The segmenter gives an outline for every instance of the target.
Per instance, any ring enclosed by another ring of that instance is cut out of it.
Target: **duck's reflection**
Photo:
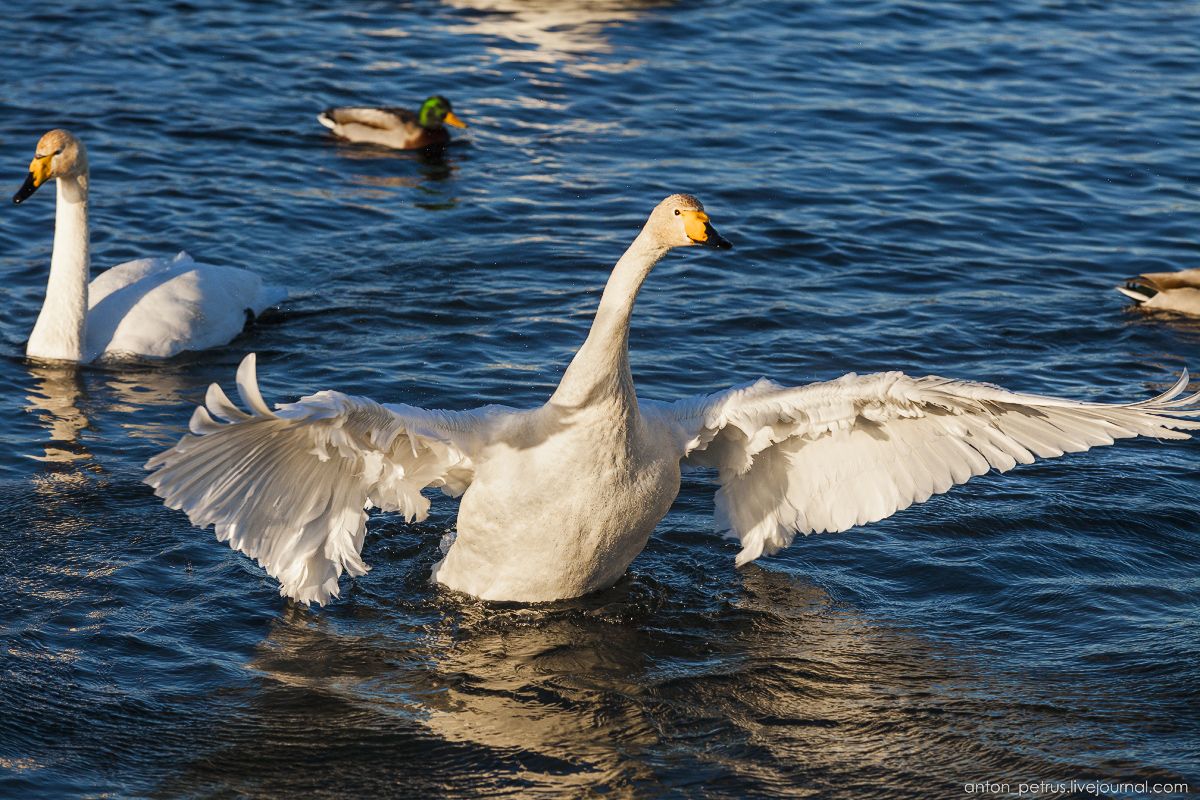
[[[460,201],[451,195],[447,185],[460,169],[458,162],[463,158],[465,143],[414,151],[402,151],[371,144],[338,142],[337,156],[353,160],[395,164],[407,174],[350,174],[348,179],[362,188],[356,192],[360,198],[370,199],[394,196],[392,189],[414,190],[427,196],[426,201],[415,203],[419,207],[436,210],[454,207]],[[416,164],[416,174],[412,174],[409,164]]]
[[[481,16],[467,18],[464,24],[451,26],[449,32],[503,38],[525,47],[517,48],[488,48],[503,60],[551,63],[586,54],[610,52],[611,48],[604,34],[607,27],[635,19],[644,9],[665,5],[664,0],[574,0],[442,0],[445,4],[455,8],[481,12]]]
[[[1169,310],[1146,309],[1135,305],[1130,305],[1123,308],[1126,320],[1126,324],[1133,325],[1153,326],[1162,325],[1189,336],[1194,339],[1200,339],[1200,316],[1196,316]]]
[[[374,162],[380,159],[391,159],[401,162],[415,163],[421,174],[421,178],[434,181],[442,181],[452,176],[457,170],[455,151],[461,151],[468,143],[456,142],[446,145],[415,150],[400,150],[370,143],[354,142],[338,139],[336,143],[337,156],[351,160],[368,161]]]

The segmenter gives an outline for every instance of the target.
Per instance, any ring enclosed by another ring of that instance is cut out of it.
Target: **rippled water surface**
[[[833,3],[460,0],[416,2],[8,0],[0,30],[0,184],[15,192],[43,132],[66,126],[87,143],[92,167],[93,269],[185,249],[200,260],[252,268],[293,297],[228,347],[148,366],[72,368],[26,361],[23,347],[43,297],[53,229],[53,191],[0,210],[0,587],[0,795],[56,798],[711,797],[966,797],[964,783],[1099,780],[1200,785],[1200,443],[1136,441],[982,478],[875,525],[803,539],[781,554],[735,570],[736,545],[711,532],[712,483],[692,475],[647,548],[613,589],[543,607],[470,602],[426,583],[457,506],[442,498],[424,524],[376,514],[366,537],[367,577],[342,581],[342,599],[319,611],[288,604],[257,566],[159,504],[141,480],[144,460],[176,439],[210,381],[230,386],[237,361],[254,350],[267,399],[288,400],[324,387],[427,407],[540,404],[583,339],[608,271],[658,199],[676,190],[697,194],[734,251],[672,252],[649,279],[635,313],[631,361],[642,395],[667,400],[765,376],[790,384],[885,368],[988,381],[1016,389],[1111,401],[1142,399],[1200,361],[1200,321],[1133,313],[1112,287],[1132,273],[1200,267],[1198,5],[1190,2]],[[329,104],[415,105],[436,91],[470,124],[441,155],[400,153],[334,141],[314,119]]]

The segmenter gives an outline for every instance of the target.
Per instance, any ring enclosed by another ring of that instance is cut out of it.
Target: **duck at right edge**
[[[1134,300],[1137,308],[1148,310],[1160,310],[1200,316],[1200,267],[1176,272],[1148,273],[1128,279],[1125,286],[1116,287],[1118,291]]]
[[[1138,436],[1185,440],[1200,424],[1200,395],[1184,396],[1187,372],[1160,396],[1124,404],[1101,404],[1010,392],[987,384],[886,372],[788,388],[767,380],[670,402],[637,398],[628,353],[630,322],[637,294],[654,265],[674,247],[729,248],[695,197],[676,193],[659,203],[608,279],[588,336],[545,405],[528,410],[491,405],[469,411],[426,410],[325,391],[270,410],[258,390],[253,353],[239,367],[236,385],[249,414],[231,403],[215,383],[191,420],[189,436],[148,462],[148,482],[168,507],[184,510],[195,526],[215,525],[217,538],[255,559],[281,583],[280,593],[303,603],[324,603],[337,596],[340,573],[362,576],[368,569],[362,558],[368,508],[376,507],[424,520],[431,503],[421,490],[432,486],[460,499],[455,542],[432,570],[432,581],[481,599],[536,602],[580,596],[613,585],[637,556],[679,492],[681,471],[701,467],[716,470],[715,526],[741,543],[737,566],[790,546],[797,533],[841,531],[883,518],[984,473]]]

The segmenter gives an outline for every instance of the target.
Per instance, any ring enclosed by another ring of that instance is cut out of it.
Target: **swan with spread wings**
[[[1141,402],[1111,405],[1012,393],[990,385],[888,372],[787,389],[768,380],[671,403],[637,399],[628,358],[628,330],[636,296],[655,263],[674,247],[699,245],[728,250],[695,197],[674,194],[658,205],[608,280],[588,336],[546,404],[526,411],[496,405],[464,412],[426,410],[325,391],[270,410],[258,391],[253,353],[238,368],[237,389],[249,412],[239,409],[214,383],[189,424],[192,434],[148,462],[148,482],[169,507],[184,510],[196,526],[214,525],[218,538],[255,559],[281,583],[280,593],[301,602],[324,604],[337,595],[340,574],[362,575],[369,569],[361,558],[368,508],[377,507],[422,520],[428,512],[427,486],[461,498],[454,544],[433,568],[432,581],[483,599],[532,602],[574,597],[612,585],[637,556],[679,492],[681,468],[717,469],[716,526],[741,542],[738,566],[788,546],[797,533],[840,531],[885,517],[986,472],[1136,436],[1181,439],[1200,426],[1200,394],[1184,397],[1186,372],[1168,392]]]

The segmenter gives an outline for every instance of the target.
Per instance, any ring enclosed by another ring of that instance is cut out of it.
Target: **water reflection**
[[[492,47],[487,49],[503,61],[519,61],[549,63],[562,61],[585,54],[607,53],[612,51],[604,35],[605,28],[636,19],[644,9],[665,5],[661,0],[613,0],[562,2],[558,0],[441,0],[453,8],[480,12],[483,16],[467,18],[464,24],[448,26],[448,30],[453,33],[499,37],[527,47],[521,49]]]
[[[49,430],[49,439],[40,444],[44,452],[39,455],[27,454],[30,458],[52,464],[80,466],[81,462],[93,462],[93,455],[79,439],[83,431],[97,432],[89,416],[94,408],[100,415],[110,415],[114,412],[128,414],[135,420],[121,425],[132,437],[146,437],[163,446],[173,445],[186,423],[186,418],[177,426],[166,430],[161,423],[150,424],[139,420],[146,407],[161,406],[176,408],[195,404],[207,386],[206,379],[191,376],[170,366],[134,363],[129,365],[96,367],[58,362],[29,362],[26,368],[36,387],[26,396],[25,410],[36,415],[38,422]]]
[[[1127,323],[1131,325],[1163,325],[1195,338],[1200,338],[1200,317],[1167,310],[1151,309],[1133,305],[1123,307]]]
[[[276,625],[251,666],[278,681],[349,701],[366,713],[381,714],[413,724],[444,741],[484,747],[501,753],[534,754],[551,766],[557,786],[596,782],[622,768],[625,752],[654,744],[657,738],[635,699],[643,690],[628,678],[645,670],[644,634],[637,627],[618,625],[577,612],[493,611],[473,606],[454,611],[422,633],[404,624],[395,636],[377,631],[366,635],[343,635],[324,619],[295,607]]]
[[[68,464],[91,460],[92,456],[79,440],[80,431],[94,428],[80,406],[86,406],[88,397],[78,364],[44,362],[31,365],[27,369],[37,385],[32,393],[26,396],[26,410],[36,415],[39,422],[49,429],[50,439],[43,443],[44,455],[28,455],[32,459],[53,464]]]
[[[98,385],[98,393],[103,394],[110,410],[119,412],[134,413],[147,406],[167,406],[192,405],[196,400],[196,394],[204,391],[208,384],[207,380],[170,367],[163,368],[154,363],[143,366],[95,372],[95,380]]]
[[[458,162],[463,158],[453,152],[469,145],[465,141],[447,146],[414,151],[402,151],[371,144],[338,141],[337,155],[345,159],[367,162],[388,169],[388,164],[395,164],[397,172],[404,170],[409,174],[350,174],[345,176],[349,181],[367,189],[356,192],[356,196],[375,198],[395,196],[391,189],[414,190],[426,196],[426,201],[414,203],[419,207],[434,210],[454,208],[460,200],[450,194],[451,180],[460,169]],[[412,174],[409,164],[416,164],[416,174]]]
[[[896,653],[912,642],[895,642],[895,634],[864,623],[852,609],[835,607],[823,589],[781,574],[751,568],[733,604],[695,596],[672,608],[664,596],[675,593],[626,579],[614,589],[590,598],[535,607],[509,607],[452,601],[439,593],[440,611],[426,607],[394,620],[391,611],[356,609],[349,623],[293,606],[274,625],[250,666],[280,685],[351,705],[350,719],[383,715],[411,730],[434,734],[438,740],[484,749],[494,758],[522,758],[523,779],[543,789],[650,782],[663,752],[683,748],[672,759],[702,758],[707,747],[753,737],[805,759],[794,740],[810,743],[813,729],[876,722],[866,703],[877,680],[909,668]]]
[[[795,796],[797,773],[811,786],[864,786],[892,797],[946,794],[983,765],[997,774],[1057,775],[1078,772],[1075,756],[1096,741],[1095,725],[1063,710],[1095,694],[1094,684],[1076,696],[1073,682],[996,666],[993,653],[955,650],[909,626],[871,621],[809,581],[751,565],[725,579],[665,584],[634,576],[595,596],[535,607],[465,602],[404,575],[382,601],[356,589],[335,614],[289,605],[258,644],[248,666],[254,679],[231,692],[212,725],[205,724],[200,751],[219,741],[221,749],[188,760],[162,796],[176,796],[173,786],[207,785],[213,795],[283,796],[310,783],[323,766],[307,766],[295,753],[341,751],[354,760],[353,776],[370,775],[378,787],[359,796],[385,796],[387,787],[404,785],[412,795],[495,796],[518,781],[522,797],[645,796],[646,785],[720,783],[730,796]],[[1126,705],[1116,684],[1102,692],[1115,709]],[[1013,739],[1055,743],[1014,751]],[[916,752],[920,767],[899,769]],[[937,751],[927,749],[932,730],[939,739]]]

